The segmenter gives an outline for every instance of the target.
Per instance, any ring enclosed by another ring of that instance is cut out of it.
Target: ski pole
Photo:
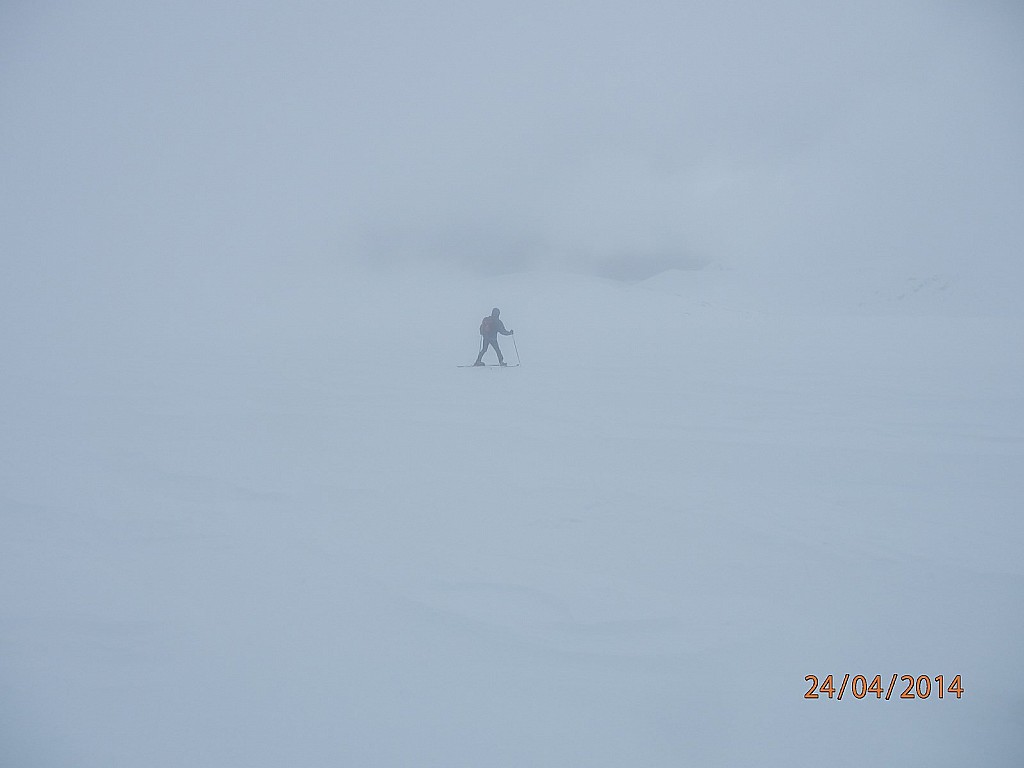
[[[517,345],[515,339],[514,333],[512,334],[511,334],[513,341],[514,348],[517,354],[517,365],[521,365],[521,360],[518,351]]]

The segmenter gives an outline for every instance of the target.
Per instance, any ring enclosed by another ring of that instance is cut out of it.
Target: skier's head
[[[491,316],[496,318],[500,315],[500,310],[497,308],[493,308],[491,312]]]

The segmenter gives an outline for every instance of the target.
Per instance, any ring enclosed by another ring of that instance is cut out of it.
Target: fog
[[[790,275],[875,261],[904,260],[946,269],[983,269],[997,283],[1024,246],[1024,22],[1014,3],[861,3],[842,9],[809,2],[635,3],[530,2],[507,7],[465,2],[297,3],[226,3],[8,2],[0,12],[0,210],[4,267],[22,289],[52,269],[80,287],[89,276],[115,281],[137,272],[177,276],[313,269],[332,263],[399,267],[416,264],[491,274],[539,268],[569,269],[626,280],[643,278],[669,267],[717,266]]]
[[[0,762],[34,766],[325,765],[802,765],[825,754],[839,765],[1021,765],[1021,520],[1024,228],[1024,15],[1019,2],[524,2],[517,4],[439,2],[0,0],[0,708]],[[805,675],[846,675],[938,685],[931,701],[808,701]],[[514,336],[500,338],[509,365],[474,366],[480,318],[495,305]]]

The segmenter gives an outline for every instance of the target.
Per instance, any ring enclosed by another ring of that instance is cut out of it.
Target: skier
[[[474,366],[483,366],[482,358],[488,347],[492,346],[498,357],[499,365],[506,366],[502,353],[497,343],[497,334],[501,334],[506,336],[513,335],[513,331],[505,329],[503,322],[499,319],[500,309],[494,308],[489,316],[484,318],[480,326],[480,332],[482,339],[481,348]]]

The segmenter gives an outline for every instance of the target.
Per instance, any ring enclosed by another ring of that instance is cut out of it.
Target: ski
[[[517,363],[518,364],[508,364],[504,366],[497,364],[486,364],[478,366],[472,364],[464,365],[458,365],[457,367],[461,368],[476,367],[502,367],[511,368],[518,367],[521,365]]]

